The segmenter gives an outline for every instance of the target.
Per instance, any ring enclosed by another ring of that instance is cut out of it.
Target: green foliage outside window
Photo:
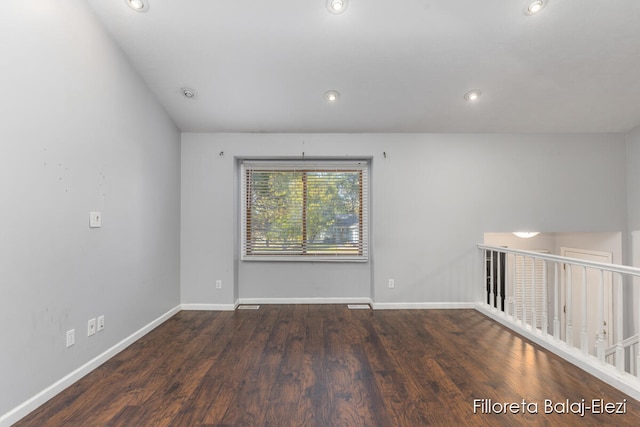
[[[363,215],[363,174],[361,170],[261,170],[257,168],[248,170],[245,175],[247,192],[246,197],[246,255],[280,255],[284,254],[307,255],[362,255]]]

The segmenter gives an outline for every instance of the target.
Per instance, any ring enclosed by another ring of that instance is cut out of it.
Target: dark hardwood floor
[[[352,310],[336,305],[271,306],[256,311],[216,312],[181,312],[16,424],[22,426],[388,426],[521,425],[640,425],[640,403],[472,310]],[[561,413],[562,409],[580,411],[582,399],[591,407],[593,399],[604,399],[604,403],[622,402],[616,409],[625,409],[625,414]],[[502,409],[504,403],[513,403],[519,413],[488,414],[488,409]],[[557,413],[545,414],[545,399],[550,400]]]

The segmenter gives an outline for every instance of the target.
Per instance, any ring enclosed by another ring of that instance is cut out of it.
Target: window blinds
[[[547,278],[543,260],[519,255],[515,255],[515,306],[517,318],[523,318],[523,307],[525,311],[527,322],[532,325],[534,310],[536,314],[536,323],[535,327],[541,328],[547,326],[542,324],[542,314],[546,312],[545,307],[547,303]],[[546,251],[536,251],[538,252],[547,253]]]
[[[241,168],[242,178],[242,259],[249,260],[253,259],[290,260],[294,259],[367,261],[368,257],[368,163],[364,161],[244,161]]]

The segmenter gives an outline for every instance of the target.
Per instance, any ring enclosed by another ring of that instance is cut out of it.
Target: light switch
[[[101,227],[101,213],[99,212],[90,212],[90,228],[97,228]]]

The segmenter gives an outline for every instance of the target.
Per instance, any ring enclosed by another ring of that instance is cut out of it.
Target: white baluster
[[[487,273],[487,265],[488,257],[487,259],[488,250],[483,250],[483,264],[482,264],[484,271],[483,270],[484,281],[482,290],[483,300],[483,301],[486,305],[486,295],[485,297],[487,290],[486,288],[487,284],[487,278],[488,280]]]
[[[517,292],[516,288],[517,284],[517,255],[513,253],[512,276],[512,284],[511,289],[512,293],[511,298],[511,309],[510,307],[512,318],[515,322],[517,318],[516,296]]]
[[[538,325],[537,320],[537,316],[536,283],[536,276],[535,272],[536,264],[536,258],[532,257],[531,260],[532,264],[531,279],[532,277],[531,289],[531,293],[532,299],[531,303],[532,319],[532,330],[535,331]]]
[[[596,352],[598,359],[602,362],[604,362],[605,354],[604,329],[604,272],[601,268],[599,271],[599,281],[598,304],[598,315],[597,319],[598,329],[596,337],[597,340],[596,345]]]
[[[560,308],[558,271],[558,263],[554,262],[554,311],[553,334],[555,339],[560,339],[560,322],[559,318]]]
[[[615,365],[617,369],[621,373],[625,371],[625,352],[623,344],[623,338],[624,340],[623,331],[623,279],[622,274],[616,273],[615,277],[617,278],[616,283],[616,296],[614,301],[615,325],[614,323],[615,331],[616,346],[615,361]]]
[[[502,253],[498,252],[497,265],[497,290],[496,307],[499,313],[503,315],[504,309],[502,305],[502,290],[501,292],[503,279],[501,272],[502,262],[501,264]]]
[[[566,341],[569,346],[573,347],[572,317],[572,264],[565,264],[566,272],[566,299],[565,304],[566,328]]]
[[[542,293],[542,321],[541,328],[544,337],[548,334],[548,319],[547,296],[547,264],[546,260],[542,260],[542,276],[543,280]]]
[[[521,320],[521,324],[525,329],[527,324],[526,320],[527,316],[526,315],[526,260],[524,254],[522,257],[522,283],[521,287],[522,291],[521,306],[521,313],[522,315]]]
[[[633,286],[632,289],[634,295],[636,295],[635,301],[632,305],[632,313],[638,313],[638,310],[640,310],[640,298],[636,297],[640,294],[640,279],[635,275],[632,279]],[[635,348],[637,349],[636,360],[635,373],[636,377],[640,378],[640,345],[636,345]],[[638,315],[638,323],[636,326],[636,333],[640,333],[640,315]]]
[[[583,266],[583,271],[581,295],[582,312],[581,313],[581,337],[580,339],[581,349],[584,354],[588,354],[588,343],[587,320],[587,268]]]
[[[490,309],[493,309],[494,303],[494,261],[495,251],[491,251],[490,254],[490,292],[489,301]]]

